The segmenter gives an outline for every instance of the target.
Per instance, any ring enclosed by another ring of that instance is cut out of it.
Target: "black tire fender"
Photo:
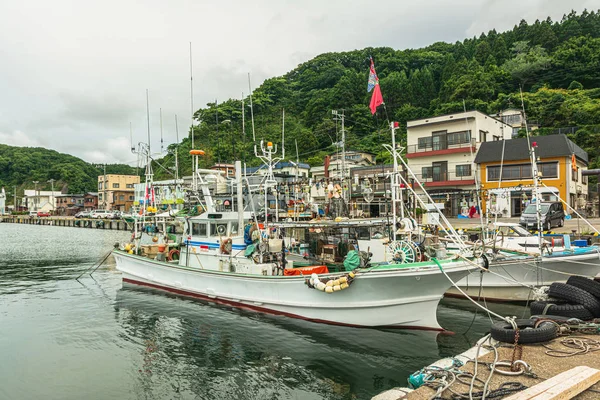
[[[558,331],[557,325],[551,322],[543,322],[537,327],[535,327],[536,321],[532,319],[516,319],[515,322],[519,330],[519,339],[518,343],[523,344],[529,344],[545,342],[549,341],[557,337]],[[491,337],[496,340],[502,342],[514,344],[515,340],[516,331],[510,323],[505,321],[495,322],[491,327]]]
[[[572,304],[581,304],[596,317],[600,317],[600,301],[592,295],[584,290],[568,284],[555,282],[550,285],[548,295],[552,297],[566,300]]]
[[[531,315],[542,315],[559,316],[569,318],[576,318],[582,320],[589,320],[593,319],[593,315],[582,305],[576,304],[577,305],[569,304],[560,304],[550,301],[535,301],[530,304]]]
[[[600,300],[600,282],[594,280],[579,276],[572,276],[567,280],[567,284],[576,287],[585,291],[589,293],[595,297],[595,298]]]

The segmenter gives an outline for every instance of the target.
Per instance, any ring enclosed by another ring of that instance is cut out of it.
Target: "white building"
[[[0,191],[0,215],[4,215],[6,212],[6,193],[4,187],[2,187]]]
[[[455,216],[461,213],[462,209],[471,205],[476,205],[474,194],[476,186],[476,175],[474,159],[480,144],[486,142],[510,139],[512,135],[512,127],[493,117],[477,111],[459,113],[410,121],[407,122],[407,153],[408,165],[436,201],[444,204],[445,213]]]
[[[21,206],[26,208],[30,210],[49,212],[53,212],[56,208],[56,197],[61,195],[63,193],[59,191],[42,191],[28,190],[24,190],[24,196],[21,200]]]

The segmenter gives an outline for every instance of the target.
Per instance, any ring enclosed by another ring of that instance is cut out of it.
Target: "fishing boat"
[[[478,271],[469,275],[457,283],[461,290],[473,297],[483,296],[489,301],[528,301],[534,297],[533,289],[549,285],[554,282],[566,282],[570,275],[593,277],[600,273],[600,247],[587,243],[570,243],[569,235],[543,240],[540,252],[540,238],[515,223],[495,223],[492,237],[488,243],[485,252],[489,261],[490,273]],[[456,288],[450,288],[446,295],[456,297],[464,297]]]
[[[532,204],[536,211],[537,234],[533,235],[517,224],[496,223],[488,236],[482,229],[483,238],[478,245],[481,253],[486,253],[489,259],[490,273],[481,272],[467,276],[457,284],[462,291],[473,296],[484,296],[487,300],[506,301],[530,301],[535,295],[535,291],[554,282],[566,282],[569,276],[576,275],[587,277],[593,277],[600,273],[600,249],[584,240],[571,243],[569,234],[546,241],[542,233],[542,211],[540,191],[541,175],[538,170],[535,141],[528,146],[532,171],[534,201]],[[451,288],[446,295],[453,296],[464,296],[455,288]],[[559,198],[574,213],[585,221],[593,230],[598,231],[565,202]]]
[[[145,251],[136,234],[131,242],[123,244],[113,252],[117,266],[125,283],[143,285],[239,308],[329,324],[368,327],[385,327],[442,330],[436,317],[438,303],[452,283],[463,278],[477,266],[470,260],[441,254],[428,260],[408,262],[399,251],[397,258],[384,262],[372,262],[356,249],[350,250],[342,267],[333,272],[325,265],[295,266],[293,260],[287,260],[282,228],[257,220],[258,212],[244,211],[243,186],[240,161],[236,162],[237,212],[216,212],[210,192],[197,167],[200,153],[192,149],[191,154],[195,159],[194,185],[202,189],[207,211],[198,216],[186,218],[183,242],[179,249],[178,260],[174,257],[160,258],[154,251]],[[261,142],[262,158],[272,167],[274,145]],[[262,192],[266,194],[275,183],[267,174]],[[343,229],[344,221],[332,221]]]

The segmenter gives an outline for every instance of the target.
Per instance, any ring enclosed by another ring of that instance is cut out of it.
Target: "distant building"
[[[4,188],[3,186],[0,190],[0,215],[4,215],[6,212],[6,193]]]
[[[532,199],[532,169],[529,153],[529,142],[525,137],[501,142],[491,142],[482,144],[474,161],[479,165],[482,188],[488,192],[488,196],[484,196],[484,204],[482,208],[492,213],[507,217],[515,217],[520,216],[524,208]],[[538,170],[542,175],[542,180],[545,186],[540,189],[544,201],[556,201],[559,197],[565,201],[573,208],[578,209],[585,207],[588,193],[587,176],[582,176],[582,171],[587,169],[588,163],[588,154],[565,136],[558,135],[538,136],[530,138],[531,143],[536,143],[536,156],[538,160]],[[485,204],[489,197],[491,205]]]
[[[210,169],[217,171],[221,171],[223,172],[225,177],[231,177],[231,178],[235,176],[235,165],[233,164],[221,163],[217,163],[210,167]]]
[[[282,161],[275,164],[273,168],[274,175],[296,177],[296,175],[301,179],[307,179],[311,170],[310,164],[302,163],[297,164],[294,162],[286,161]],[[267,174],[268,170],[265,165],[262,165],[258,167],[247,167],[244,172],[248,175],[258,174],[259,175],[263,175]]]
[[[62,194],[57,196],[56,197],[56,215],[69,216],[73,216],[78,212],[84,209],[84,194]]]
[[[375,154],[350,150],[345,152],[345,161],[343,166],[342,160],[341,153],[336,153],[329,156],[329,159],[324,160],[324,166],[316,166],[309,169],[314,180],[320,180],[325,178],[326,176],[330,178],[341,178],[342,165],[345,169],[345,176],[348,177],[350,169],[354,167],[370,166],[375,164]]]
[[[62,192],[58,191],[46,191],[24,190],[24,195],[21,201],[21,206],[26,209],[35,211],[54,212],[56,208],[56,197],[62,195]]]
[[[96,192],[86,192],[84,196],[84,207],[85,211],[92,211],[97,209],[98,207],[98,193]]]
[[[184,202],[185,193],[182,189],[183,184],[191,185],[192,177],[187,177],[178,181],[174,180],[153,181],[155,204],[165,207],[162,208],[181,209]],[[135,206],[143,205],[146,199],[146,183],[139,183],[134,185],[135,189],[134,193],[133,204]],[[151,192],[148,197],[151,198]]]
[[[512,130],[511,138],[517,137],[519,130],[527,128],[526,127],[525,123],[527,122],[527,127],[531,131],[538,129],[539,125],[537,121],[531,120],[525,120],[522,110],[511,108],[501,111],[493,116],[506,124],[511,126]]]
[[[349,201],[350,215],[358,217],[377,217],[389,214],[392,212],[390,200],[391,196],[391,190],[390,173],[393,172],[393,165],[372,165],[374,166],[354,167],[350,170],[350,182],[351,180]]]
[[[123,211],[128,211],[123,208],[119,200],[121,194],[116,195],[112,192],[130,192],[132,196],[134,193],[134,185],[140,182],[140,177],[136,175],[128,175],[109,174],[98,176],[98,200],[99,208],[104,209],[117,209]]]
[[[478,111],[464,112],[421,119],[407,122],[407,153],[408,165],[435,201],[443,204],[445,214],[455,216],[464,213],[464,209],[476,204],[476,179],[473,162],[477,150],[482,143],[498,141],[511,138],[512,127],[495,118]]]

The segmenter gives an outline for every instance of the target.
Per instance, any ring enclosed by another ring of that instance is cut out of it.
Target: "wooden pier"
[[[70,217],[31,217],[27,215],[19,215],[15,216],[11,215],[0,217],[1,223],[13,223],[35,225],[42,225],[80,228],[85,229],[119,230],[126,231],[131,230],[132,225],[123,220],[99,219],[78,219]]]

